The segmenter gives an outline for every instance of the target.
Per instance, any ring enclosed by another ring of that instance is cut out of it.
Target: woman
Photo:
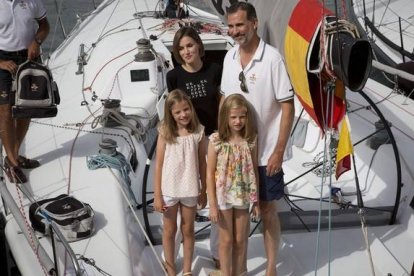
[[[173,54],[175,59],[179,65],[167,73],[167,82],[168,92],[176,89],[180,89],[187,93],[191,100],[201,124],[205,126],[205,134],[210,136],[217,128],[217,122],[219,101],[221,96],[219,89],[221,81],[221,68],[219,65],[201,61],[204,54],[204,47],[200,37],[195,29],[188,27],[183,27],[176,32],[173,43]]]

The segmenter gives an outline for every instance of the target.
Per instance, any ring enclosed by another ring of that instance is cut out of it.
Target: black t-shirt
[[[167,82],[168,92],[178,88],[186,92],[191,99],[201,124],[205,126],[205,134],[209,135],[214,132],[217,128],[218,107],[219,101],[219,94],[220,96],[219,88],[221,81],[222,68],[218,64],[212,63],[203,63],[202,68],[197,72],[190,73],[183,69],[182,66],[178,66],[167,73]]]

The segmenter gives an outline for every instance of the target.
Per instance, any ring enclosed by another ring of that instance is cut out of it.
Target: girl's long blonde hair
[[[173,89],[168,95],[165,101],[164,110],[164,118],[161,122],[160,127],[160,133],[165,139],[167,143],[175,143],[178,136],[178,129],[176,121],[174,119],[171,111],[174,104],[182,101],[186,101],[189,105],[191,109],[192,113],[192,117],[187,127],[187,131],[190,133],[194,133],[199,129],[200,125],[199,121],[194,108],[188,95],[183,91],[179,89]]]
[[[242,108],[246,108],[246,120],[245,125],[241,132],[243,138],[250,143],[254,141],[256,137],[256,126],[254,117],[253,110],[250,104],[243,95],[239,94],[233,94],[225,98],[219,113],[219,124],[218,131],[220,140],[225,141],[229,141],[231,135],[231,131],[229,125],[229,118],[231,109]]]

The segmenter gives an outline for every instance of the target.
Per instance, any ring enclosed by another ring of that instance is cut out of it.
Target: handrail
[[[154,245],[155,241],[155,240],[152,234],[152,233],[148,217],[147,200],[147,191],[148,179],[149,171],[151,163],[151,160],[155,152],[157,143],[157,139],[155,139],[153,144],[148,154],[147,161],[144,171],[142,189],[142,204],[143,214],[145,229],[150,240]]]
[[[51,226],[53,230],[59,239],[62,244],[65,248],[71,259],[74,266],[76,276],[82,276],[82,272],[75,254],[72,249],[71,247],[61,232],[56,224],[57,223],[52,220],[50,220],[51,224]]]
[[[364,91],[360,90],[359,93],[370,105],[374,110],[380,118],[382,122],[385,122],[384,127],[389,137],[389,140],[393,148],[394,155],[395,157],[397,177],[397,188],[394,207],[391,216],[390,220],[389,225],[393,225],[395,223],[401,197],[402,181],[401,166],[399,153],[397,145],[393,134],[390,127],[381,111],[377,106],[371,99]]]

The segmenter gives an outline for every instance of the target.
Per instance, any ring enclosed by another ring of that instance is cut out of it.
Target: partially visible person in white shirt
[[[13,119],[11,113],[11,107],[14,100],[11,95],[12,77],[16,72],[19,65],[28,59],[39,61],[40,47],[46,38],[49,32],[49,24],[46,15],[46,10],[41,0],[27,0],[23,1],[11,0],[0,0],[0,137],[7,155],[4,161],[4,166],[5,172],[11,183],[24,183],[28,181],[22,169],[30,169],[38,167],[41,164],[36,160],[29,159],[19,154],[19,150],[28,129],[30,123],[30,119]]]

